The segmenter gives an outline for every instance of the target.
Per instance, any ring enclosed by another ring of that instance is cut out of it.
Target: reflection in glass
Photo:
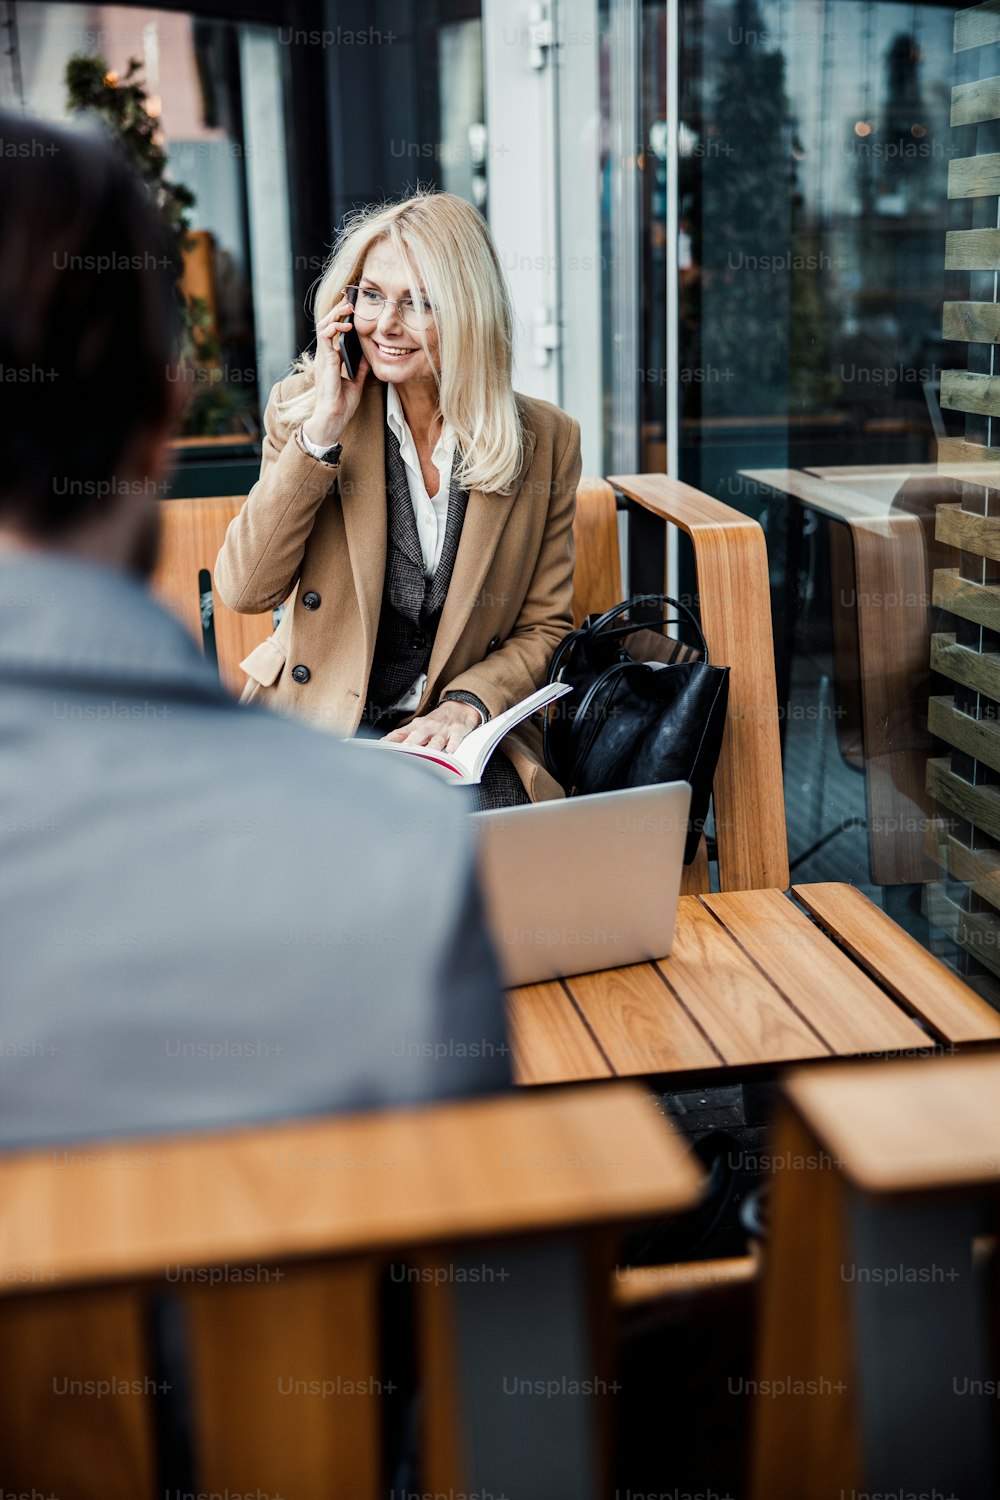
[[[996,74],[995,46],[955,46],[956,5],[857,0],[694,0],[680,7],[679,103],[675,116],[661,80],[664,3],[642,6],[642,150],[643,364],[654,369],[663,324],[664,194],[676,166],[680,367],[666,374],[664,394],[643,385],[643,467],[663,468],[664,402],[677,400],[681,437],[676,462],[682,478],[761,521],[768,538],[790,849],[794,880],[847,880],[860,887],[1000,1004],[1000,737],[1000,613],[990,589],[1000,584],[1000,564],[989,558],[993,452],[994,365],[997,245],[977,261],[962,234],[997,225],[998,184],[973,159],[1000,149],[1000,123],[975,112],[973,94],[952,119],[953,89]]]
[[[255,82],[245,74],[272,39],[267,28],[238,26],[181,13],[116,6],[83,7],[28,1],[13,8],[9,50],[0,77],[0,104],[56,121],[68,118],[66,67],[71,57],[104,58],[110,88],[137,81],[146,89],[145,111],[156,123],[156,138],[166,155],[166,179],[186,187],[195,199],[180,286],[193,313],[193,345],[184,373],[189,399],[182,434],[217,446],[243,442],[258,431],[260,387],[291,358],[291,268],[288,247],[279,236],[288,174],[283,125],[257,87],[252,139],[246,132],[244,89]],[[270,200],[268,243],[256,245],[257,207],[265,187]],[[254,287],[254,255],[267,267],[266,288]],[[278,183],[278,202],[269,184]],[[129,75],[132,58],[140,67]]]

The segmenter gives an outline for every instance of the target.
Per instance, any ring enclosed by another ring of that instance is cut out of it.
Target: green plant
[[[72,112],[85,111],[100,118],[149,191],[162,223],[182,311],[181,377],[192,394],[185,412],[184,431],[189,435],[210,435],[232,431],[247,403],[246,392],[230,391],[218,366],[220,343],[212,328],[208,306],[204,299],[184,296],[179,287],[184,270],[184,254],[190,243],[191,213],[197,200],[189,188],[167,178],[167,157],[158,139],[158,121],[149,109],[149,99],[142,76],[142,64],[132,57],[122,78],[111,70],[104,56],[75,54],[66,66],[67,103]]]
[[[142,65],[137,59],[131,59],[123,79],[111,71],[104,57],[96,55],[73,55],[67,63],[66,76],[69,108],[74,112],[84,111],[97,115],[105,124],[151,193],[168,239],[176,277],[180,279],[183,269],[183,254],[191,225],[190,211],[196,203],[195,195],[184,185],[169,181],[166,176],[166,155],[156,139],[158,124],[148,109],[148,95],[141,79]]]

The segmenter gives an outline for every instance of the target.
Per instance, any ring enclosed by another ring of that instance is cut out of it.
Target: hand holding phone
[[[304,434],[318,446],[329,447],[338,442],[345,427],[357,408],[366,376],[370,367],[360,348],[360,342],[353,326],[353,306],[348,293],[317,323],[317,345],[314,363],[316,400],[313,413],[304,425]],[[346,358],[343,345],[347,335],[352,335],[353,343],[349,342],[350,359]],[[343,369],[350,371],[345,379]]]

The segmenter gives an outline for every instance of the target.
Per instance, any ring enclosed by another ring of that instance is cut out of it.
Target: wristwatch
[[[296,435],[300,445],[306,453],[322,462],[331,465],[335,465],[339,463],[342,453],[342,446],[339,442],[326,449],[321,448],[306,437],[303,426],[300,425],[296,430]]]

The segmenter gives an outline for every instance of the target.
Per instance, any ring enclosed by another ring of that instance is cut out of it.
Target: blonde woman
[[[581,465],[579,424],[552,404],[515,393],[511,381],[513,315],[502,267],[484,220],[468,203],[448,193],[422,192],[400,203],[364,209],[349,219],[316,292],[317,344],[269,394],[260,477],[228,531],[214,574],[222,600],[240,612],[261,612],[287,602],[278,630],[241,664],[250,679],[244,694],[344,737],[365,731],[434,748],[454,750],[471,730],[543,685],[554,648],[572,626],[573,514]],[[562,796],[562,790],[543,767],[538,729],[530,723],[507,737],[490,762],[477,801],[489,807]],[[340,338],[350,328],[351,292],[362,357],[352,380],[341,362]]]

